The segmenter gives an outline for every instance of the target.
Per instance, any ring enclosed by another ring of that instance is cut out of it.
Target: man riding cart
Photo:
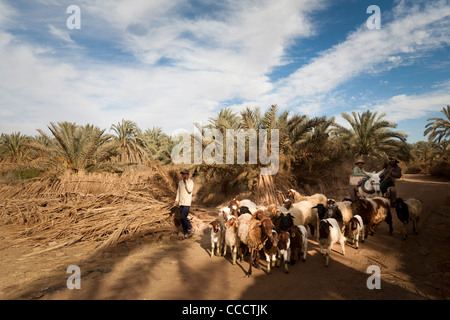
[[[385,195],[388,190],[389,187],[394,186],[395,182],[395,180],[401,178],[402,174],[401,168],[398,165],[399,161],[397,159],[393,158],[389,158],[389,163],[385,164],[383,173],[380,176],[381,180],[380,187],[382,193]]]
[[[383,169],[377,173],[374,171],[373,173],[367,172],[362,169],[363,162],[362,160],[358,160],[350,178],[350,186],[352,186],[350,196],[352,200],[359,196],[364,196],[371,197],[384,195],[382,196],[390,199],[391,203],[396,200],[395,180],[401,178],[402,174],[401,169],[398,165],[399,161],[394,158],[389,158],[389,162],[385,164]]]

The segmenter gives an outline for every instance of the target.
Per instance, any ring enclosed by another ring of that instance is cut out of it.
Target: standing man
[[[195,231],[190,222],[188,216],[192,200],[192,196],[193,190],[194,185],[193,180],[189,179],[189,171],[185,169],[180,172],[183,180],[179,181],[174,206],[179,204],[180,208],[180,217],[184,235],[180,238],[181,240],[192,237]]]

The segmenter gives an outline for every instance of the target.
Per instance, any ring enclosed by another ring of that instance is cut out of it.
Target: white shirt
[[[192,201],[192,197],[193,187],[194,185],[193,180],[187,178],[186,182],[183,180],[179,181],[178,186],[176,197],[176,203],[177,201],[180,206],[190,206]]]

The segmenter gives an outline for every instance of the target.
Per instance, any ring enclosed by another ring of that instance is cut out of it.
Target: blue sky
[[[335,116],[338,123],[345,124],[341,112],[363,112],[368,109],[386,114],[386,119],[398,123],[398,129],[409,134],[408,142],[424,141],[423,133],[427,118],[441,116],[440,110],[450,102],[450,1],[306,0],[253,1],[161,0],[144,1],[122,0],[47,0],[21,1],[0,0],[0,133],[17,131],[35,136],[37,128],[44,129],[50,122],[71,121],[80,124],[92,123],[108,130],[111,125],[125,119],[133,120],[143,129],[159,126],[169,134],[183,129],[193,131],[195,122],[206,124],[224,106],[237,111],[257,105],[264,110],[276,103],[281,109],[313,116]],[[381,29],[370,30],[365,23],[371,15],[365,12],[370,5],[378,5],[381,11]],[[66,10],[71,4],[80,7],[81,29],[69,30],[65,24],[70,15]]]

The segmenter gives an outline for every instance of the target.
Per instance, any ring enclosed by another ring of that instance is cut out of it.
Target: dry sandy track
[[[275,269],[269,276],[265,272],[265,260],[261,270],[255,270],[252,278],[243,277],[249,265],[246,261],[233,266],[228,257],[209,257],[209,231],[206,223],[213,218],[205,213],[205,208],[192,208],[192,212],[203,212],[200,219],[195,219],[195,223],[203,230],[190,240],[182,241],[141,237],[109,249],[96,259],[85,259],[90,248],[80,244],[42,254],[29,256],[35,249],[24,241],[13,240],[12,236],[18,231],[12,227],[0,229],[0,247],[1,261],[0,298],[5,299],[235,299],[344,299],[449,299],[450,292],[450,182],[422,175],[405,175],[404,179],[397,183],[398,195],[404,198],[415,197],[424,202],[424,210],[418,235],[413,234],[410,226],[408,239],[402,242],[400,223],[393,209],[394,234],[389,236],[387,224],[381,224],[375,236],[370,238],[357,250],[348,244],[346,255],[342,257],[340,247],[336,245],[331,255],[330,266],[326,269],[315,240],[309,240],[307,261],[298,263],[290,267],[290,274],[284,274],[281,269]],[[81,290],[67,290],[66,285],[67,276],[66,269],[72,263],[81,268]],[[366,272],[368,265],[378,265],[381,271],[381,289],[369,290],[365,284],[369,276]]]

